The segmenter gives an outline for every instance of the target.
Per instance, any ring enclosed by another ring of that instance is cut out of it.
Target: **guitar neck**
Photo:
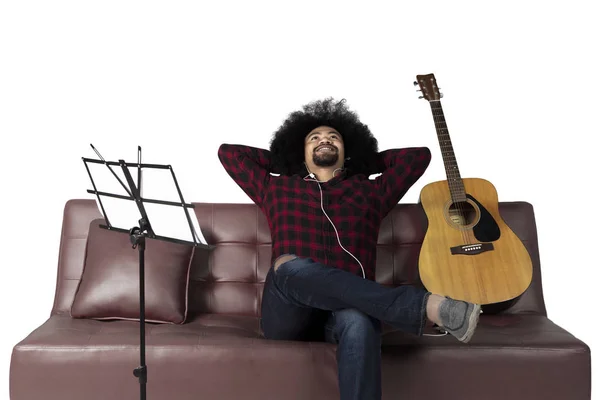
[[[430,101],[430,104],[440,146],[448,183],[452,198],[454,202],[466,201],[466,196],[464,187],[457,163],[455,155],[442,108],[441,103],[438,99],[437,101]]]

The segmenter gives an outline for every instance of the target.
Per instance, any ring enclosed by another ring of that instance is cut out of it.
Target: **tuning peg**
[[[422,99],[424,98],[424,96],[420,96],[417,98]]]
[[[418,86],[418,82],[416,81],[413,82],[414,86]]]
[[[440,92],[440,98],[443,98],[444,97],[443,93]]]
[[[419,90],[415,90],[418,92],[422,92],[422,90],[418,89]]]

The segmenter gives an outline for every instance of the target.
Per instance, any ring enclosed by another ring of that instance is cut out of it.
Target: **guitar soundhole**
[[[446,215],[449,223],[460,229],[467,229],[473,227],[478,221],[479,217],[479,213],[477,207],[469,200],[462,202],[456,202],[449,204]]]

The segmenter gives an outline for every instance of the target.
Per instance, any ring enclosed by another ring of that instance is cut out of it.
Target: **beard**
[[[339,156],[337,151],[333,152],[313,153],[313,161],[316,166],[323,167],[330,167],[335,165],[338,161]]]

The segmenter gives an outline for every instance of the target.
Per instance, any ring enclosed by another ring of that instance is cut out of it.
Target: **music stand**
[[[140,314],[140,366],[134,369],[133,373],[138,379],[140,386],[140,400],[146,400],[147,369],[145,358],[145,278],[144,274],[145,254],[145,239],[148,238],[195,246],[200,248],[211,249],[215,247],[205,243],[201,243],[195,230],[189,212],[189,208],[194,208],[193,204],[185,203],[183,196],[171,165],[153,164],[141,164],[141,147],[138,145],[138,163],[128,163],[121,159],[117,162],[105,160],[91,143],[90,145],[101,160],[82,157],[85,166],[94,189],[87,192],[96,196],[104,218],[106,225],[100,225],[101,228],[113,231],[129,233],[133,250],[137,247],[139,259],[139,292]],[[156,235],[147,214],[144,203],[151,203],[182,208],[188,222],[193,241],[189,241],[165,236]],[[176,202],[143,198],[141,194],[143,168],[169,170],[178,193],[180,202]],[[140,216],[139,225],[128,229],[112,226],[109,220],[101,198],[104,196],[126,200],[135,201]],[[98,191],[87,163],[105,164],[127,193],[127,195]],[[127,183],[127,186],[113,170],[112,166],[121,168]],[[137,187],[127,167],[137,167]]]

